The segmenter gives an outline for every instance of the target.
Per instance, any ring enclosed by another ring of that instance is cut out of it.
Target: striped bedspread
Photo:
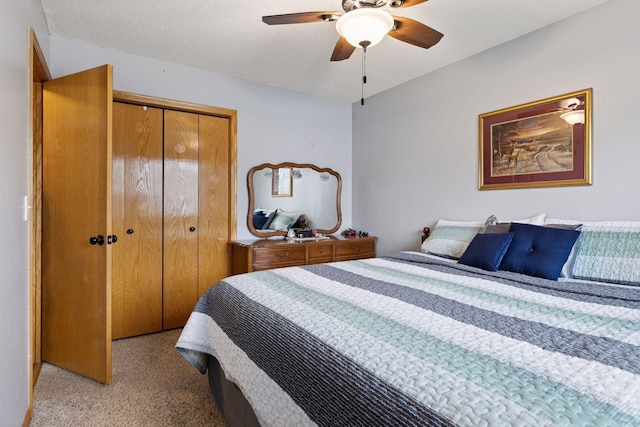
[[[640,426],[640,288],[572,282],[556,282],[505,272],[490,273],[408,252],[387,257],[257,272],[229,277],[207,291],[196,306],[175,347],[204,374],[207,353],[217,358],[229,379],[239,386],[264,426],[330,425],[335,426]]]

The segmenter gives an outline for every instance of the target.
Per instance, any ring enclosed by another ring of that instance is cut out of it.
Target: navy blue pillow
[[[467,265],[476,267],[490,271],[497,271],[500,264],[507,250],[511,243],[514,234],[510,232],[509,233],[493,234],[477,234],[470,243],[458,262]]]
[[[268,218],[264,211],[255,211],[253,215],[253,225],[256,230],[262,229],[265,223],[267,222]]]
[[[527,224],[513,223],[509,230],[514,234],[513,239],[500,265],[500,269],[553,280],[557,280],[564,264],[567,260],[576,241],[580,235],[580,231],[539,226]]]

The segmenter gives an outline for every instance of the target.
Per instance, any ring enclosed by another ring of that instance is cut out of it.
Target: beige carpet
[[[202,375],[173,348],[182,330],[173,330],[165,332],[115,341],[112,350],[112,383],[104,385],[48,364],[43,365],[34,393],[34,410],[30,426],[54,427],[59,426],[154,426],[228,426],[218,409],[208,387],[207,375]]]

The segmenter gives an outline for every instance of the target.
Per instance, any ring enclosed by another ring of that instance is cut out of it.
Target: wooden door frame
[[[28,272],[29,278],[29,356],[30,363],[29,374],[29,407],[22,426],[28,426],[32,415],[33,407],[33,393],[42,363],[41,350],[41,265],[42,255],[41,247],[42,237],[42,120],[43,116],[42,93],[42,83],[51,79],[51,74],[33,28],[29,28],[29,72],[30,92],[29,96],[30,110],[31,152],[31,179],[28,199],[28,203],[31,207],[28,224],[29,234],[28,240],[29,250]]]

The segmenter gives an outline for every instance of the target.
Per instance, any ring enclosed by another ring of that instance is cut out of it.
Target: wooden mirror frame
[[[319,173],[327,173],[337,177],[336,205],[337,213],[337,224],[332,229],[316,229],[318,233],[325,234],[331,234],[337,231],[340,227],[342,222],[341,201],[342,180],[339,173],[329,168],[321,168],[315,165],[306,163],[302,164],[287,162],[277,164],[264,163],[250,169],[247,176],[247,182],[249,194],[249,204],[247,220],[247,225],[250,232],[257,236],[266,238],[276,236],[286,236],[288,232],[279,230],[268,231],[259,231],[254,228],[253,223],[253,213],[255,209],[255,199],[253,179],[255,172],[266,168],[277,169],[285,167],[298,168],[309,168],[314,170]]]

